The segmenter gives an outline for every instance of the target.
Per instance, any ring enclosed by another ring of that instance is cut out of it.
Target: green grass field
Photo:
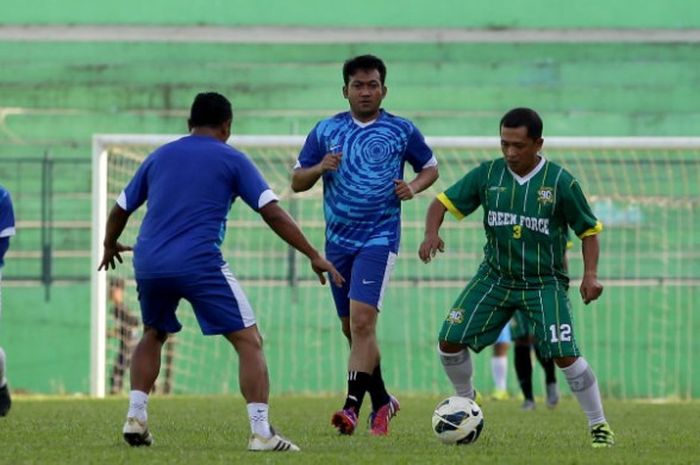
[[[700,402],[658,404],[615,401],[605,402],[606,413],[617,435],[618,444],[613,449],[595,450],[590,447],[584,415],[571,397],[565,397],[557,409],[549,411],[542,404],[533,412],[520,412],[518,400],[484,403],[485,429],[478,443],[466,446],[446,446],[439,443],[430,430],[431,412],[439,397],[402,397],[402,412],[393,420],[391,436],[384,438],[372,437],[361,427],[353,437],[339,437],[329,424],[330,413],[338,406],[340,398],[318,397],[277,397],[272,400],[272,423],[283,433],[299,444],[302,450],[299,454],[250,453],[245,450],[249,430],[244,402],[240,397],[155,397],[149,405],[150,426],[156,442],[152,448],[129,448],[122,440],[120,432],[127,403],[126,398],[99,400],[47,398],[41,399],[17,398],[9,416],[0,420],[0,464],[128,463],[149,464],[259,463],[344,464],[532,464],[700,464],[700,446],[696,437],[700,426]]]

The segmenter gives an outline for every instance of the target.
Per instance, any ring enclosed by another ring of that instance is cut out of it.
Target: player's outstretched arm
[[[126,226],[130,213],[122,209],[119,205],[115,205],[109,215],[106,226],[106,232],[103,244],[104,246],[103,258],[98,268],[98,271],[103,269],[107,270],[116,268],[115,259],[120,263],[123,263],[120,253],[126,251],[131,251],[132,247],[124,245],[117,241]]]
[[[432,166],[423,169],[418,174],[411,182],[407,183],[403,180],[398,179],[394,180],[396,194],[400,200],[404,201],[412,199],[415,195],[423,191],[429,187],[438,179],[439,175],[437,166]]]
[[[342,286],[345,280],[330,262],[320,255],[318,252],[308,241],[301,230],[288,213],[279,206],[275,200],[262,207],[259,212],[263,219],[274,232],[286,242],[305,255],[310,259],[312,268],[318,276],[321,283],[325,284],[325,272],[329,272],[333,281],[337,286]]]
[[[302,192],[310,189],[325,172],[330,171],[336,171],[341,163],[342,153],[327,153],[319,163],[313,166],[306,168],[299,168],[294,170],[292,174],[292,182],[291,187],[294,192]]]
[[[418,254],[421,260],[425,263],[429,263],[435,256],[437,252],[444,252],[444,242],[439,235],[439,230],[444,218],[445,212],[447,211],[445,207],[438,199],[434,199],[430,205],[426,217],[425,234],[424,239],[419,248]]]
[[[598,235],[592,235],[582,238],[582,250],[584,265],[584,274],[580,289],[581,296],[585,304],[587,304],[597,299],[603,293],[603,285],[597,281],[597,268],[599,256],[599,244]]]

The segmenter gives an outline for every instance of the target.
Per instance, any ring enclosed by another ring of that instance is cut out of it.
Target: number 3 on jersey
[[[513,238],[518,239],[520,239],[522,236],[522,226],[520,225],[514,225],[513,228]]]

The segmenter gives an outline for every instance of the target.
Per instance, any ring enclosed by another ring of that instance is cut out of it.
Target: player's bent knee
[[[576,362],[576,360],[580,357],[572,356],[567,356],[565,357],[554,357],[553,359],[556,365],[560,368],[565,368],[571,365]]]
[[[438,345],[440,351],[444,353],[451,354],[460,352],[462,350],[466,349],[467,346],[465,344],[457,343],[441,340]]]

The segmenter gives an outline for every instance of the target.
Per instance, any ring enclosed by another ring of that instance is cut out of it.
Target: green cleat
[[[500,401],[504,401],[509,399],[509,393],[505,390],[497,389],[492,392],[491,397],[490,395],[491,400]]]
[[[472,400],[478,404],[476,405],[482,406],[483,404],[483,397],[480,392],[475,389],[474,390],[474,396]]]
[[[592,426],[591,429],[592,447],[597,448],[612,447],[615,443],[615,436],[613,432],[607,423],[600,423]]]

